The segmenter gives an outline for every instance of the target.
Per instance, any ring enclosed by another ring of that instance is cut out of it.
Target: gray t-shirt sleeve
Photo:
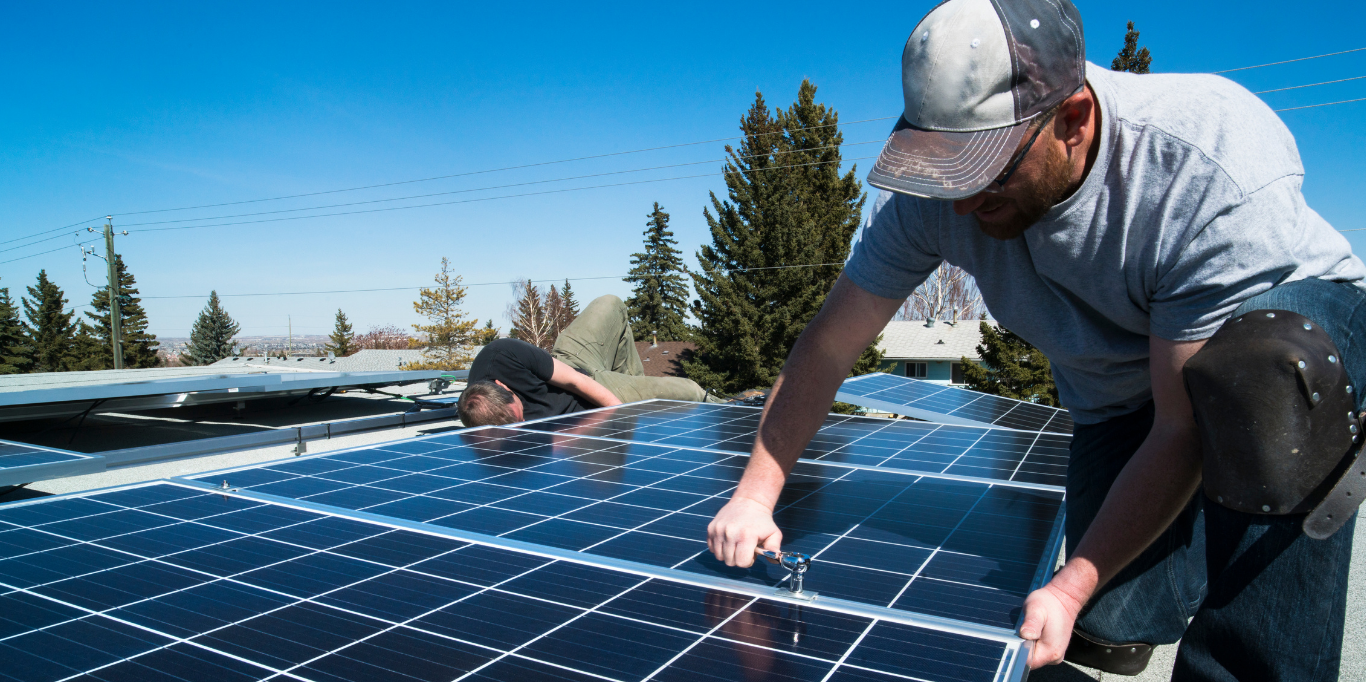
[[[896,299],[905,299],[936,269],[943,260],[927,242],[926,233],[932,227],[924,225],[924,217],[916,198],[883,191],[876,200],[843,272],[859,287],[877,296]]]
[[[1150,300],[1150,334],[1167,340],[1183,341],[1209,338],[1242,302],[1291,277],[1300,265],[1292,254],[1303,252],[1294,242],[1317,237],[1319,219],[1306,205],[1300,192],[1298,176],[1287,176],[1251,193],[1207,222],[1180,250],[1166,271],[1158,273],[1156,288]]]

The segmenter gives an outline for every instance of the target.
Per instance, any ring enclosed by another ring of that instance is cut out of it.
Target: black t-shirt
[[[579,411],[585,409],[577,396],[547,383],[553,374],[553,359],[547,351],[520,340],[505,338],[495,340],[484,347],[473,361],[467,381],[471,383],[481,380],[499,380],[522,400],[524,411],[524,421]]]

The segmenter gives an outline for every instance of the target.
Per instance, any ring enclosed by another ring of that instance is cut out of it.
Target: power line
[[[1361,51],[1366,50],[1366,47],[1353,49],[1307,57],[1281,61],[1270,63],[1211,72],[1214,74],[1220,74],[1272,66],[1333,56]]]
[[[205,217],[138,223],[121,223],[121,228],[234,218],[328,209],[425,198],[550,183],[690,166],[730,161],[724,158],[625,170],[532,181],[399,197],[299,208]],[[885,143],[884,138],[870,141],[775,152],[774,154],[792,154],[844,147]],[[735,157],[742,159],[769,156],[765,155],[748,155]]]
[[[429,286],[410,286],[408,287],[392,287],[338,290],[246,293],[242,294],[218,294],[220,298],[235,297],[284,296],[301,295],[365,293],[375,292],[406,291],[433,288]],[[795,269],[845,265],[841,262],[727,269],[728,273],[786,269]],[[609,279],[624,279],[632,275],[621,275],[559,278],[538,280],[528,280],[532,283],[556,283],[566,281],[587,281]],[[458,286],[465,287],[511,285],[527,280],[469,283],[462,283]],[[172,296],[139,296],[138,299],[168,299],[207,298],[207,295],[176,295]]]
[[[1366,78],[1366,76],[1355,77],[1342,79],[1302,85],[1286,87],[1274,89],[1255,92],[1252,94],[1263,94],[1283,91],[1323,85],[1358,80]]]
[[[69,246],[60,247],[60,248],[19,257],[4,261],[0,261],[0,265],[6,264],[42,255],[53,253],[67,249]],[[82,246],[95,243],[96,239],[91,241],[81,242],[74,245]]]
[[[391,207],[299,216],[219,223],[141,229],[134,232],[148,232],[181,230],[298,220],[325,217],[332,217],[461,204],[560,193],[689,179],[712,177],[717,173],[707,173],[694,175],[606,184],[582,187],[560,189],[442,202],[434,202],[409,206]],[[825,164],[836,162],[832,160],[744,170],[739,172],[749,173],[764,170],[775,170]],[[875,159],[875,155],[850,159],[840,159],[839,162]]]
[[[88,219],[69,225],[24,236],[1,241],[0,244],[6,244],[31,238],[45,235],[79,226],[102,219],[105,215],[101,215],[94,218]]]
[[[1366,98],[1356,98],[1358,99],[1353,99],[1317,104],[1294,107],[1272,110],[1278,112],[1279,112],[1327,106],[1356,102],[1366,101]]]

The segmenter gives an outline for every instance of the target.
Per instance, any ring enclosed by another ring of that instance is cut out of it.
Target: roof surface
[[[679,360],[690,359],[696,348],[696,344],[688,342],[660,342],[654,347],[648,342],[637,342],[636,347],[642,361],[646,376],[662,377],[667,376],[686,377]]]
[[[979,320],[962,320],[956,323],[935,321],[932,327],[923,320],[890,321],[884,329],[880,347],[886,359],[958,360],[962,357],[978,359],[979,355],[975,347],[981,343]]]

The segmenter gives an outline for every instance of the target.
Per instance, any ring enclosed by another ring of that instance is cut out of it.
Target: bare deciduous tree
[[[382,326],[373,326],[364,334],[355,335],[352,347],[358,350],[365,349],[397,350],[410,348],[410,338],[405,331],[395,325],[386,325]]]
[[[955,321],[962,319],[979,319],[988,311],[973,277],[959,267],[943,262],[939,267],[902,305],[896,319],[908,320],[941,319]]]
[[[508,305],[507,315],[512,324],[511,336],[547,350],[552,349],[555,338],[554,321],[548,313],[545,302],[536,286],[528,279],[513,284],[514,301]]]

